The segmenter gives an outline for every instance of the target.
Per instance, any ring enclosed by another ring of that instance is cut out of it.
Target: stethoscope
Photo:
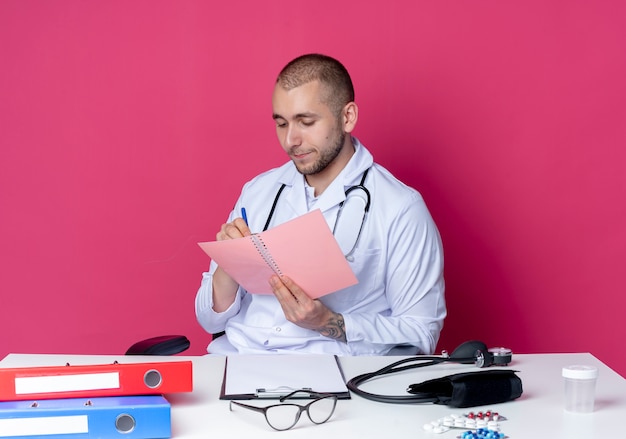
[[[369,191],[364,185],[370,167],[364,171],[359,184],[349,187],[345,192],[346,199],[340,203],[334,227],[333,228],[333,234],[337,240],[347,260],[352,262],[354,259],[353,254],[358,244],[369,208],[371,203],[371,196]],[[346,226],[338,227],[341,224],[339,220],[342,215],[345,207],[348,217],[359,217],[351,215],[361,215],[361,222],[359,228],[355,229],[349,226],[346,221]],[[286,186],[283,182],[276,195],[264,226],[263,231],[267,230],[270,224],[280,196]],[[356,229],[356,237],[353,236]],[[354,243],[350,246],[350,242]],[[349,248],[347,252],[345,248]]]

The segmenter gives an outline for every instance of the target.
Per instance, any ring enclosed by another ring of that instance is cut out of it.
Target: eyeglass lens
[[[271,406],[266,409],[265,416],[268,423],[271,427],[277,430],[286,430],[292,428],[299,420],[302,411],[306,411],[310,420],[316,424],[320,424],[326,422],[332,415],[334,411],[336,403],[336,398],[332,397],[324,397],[311,402],[305,406],[301,406],[293,404],[284,404]]]

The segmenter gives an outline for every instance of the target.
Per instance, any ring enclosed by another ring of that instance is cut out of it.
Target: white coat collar
[[[315,207],[320,209],[323,212],[337,205],[345,200],[345,191],[350,187],[359,183],[362,177],[363,172],[371,167],[373,163],[373,156],[367,149],[356,137],[351,137],[355,148],[355,152],[346,166],[327,188],[319,198]],[[304,177],[297,170],[295,166],[292,162],[288,162],[279,169],[278,182],[287,186],[290,190],[285,192],[285,199],[299,216],[307,212],[307,208]]]

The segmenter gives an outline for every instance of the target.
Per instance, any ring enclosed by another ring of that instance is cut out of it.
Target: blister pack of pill
[[[424,430],[437,434],[444,433],[453,429],[462,429],[467,430],[457,437],[461,439],[502,439],[507,437],[500,431],[500,422],[507,419],[496,412],[489,411],[483,412],[470,412],[466,414],[453,414],[436,420],[424,425]]]

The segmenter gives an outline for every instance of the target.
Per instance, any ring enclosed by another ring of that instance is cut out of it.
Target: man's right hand
[[[250,236],[251,232],[248,226],[245,221],[241,218],[235,218],[232,222],[223,224],[220,229],[216,236],[217,241],[239,238],[246,236]]]
[[[223,312],[231,306],[234,301],[239,286],[237,282],[219,267],[213,275],[213,310],[216,312]],[[245,221],[241,218],[235,218],[232,222],[223,224],[216,236],[217,241],[240,238],[246,236],[250,236],[251,232]]]

